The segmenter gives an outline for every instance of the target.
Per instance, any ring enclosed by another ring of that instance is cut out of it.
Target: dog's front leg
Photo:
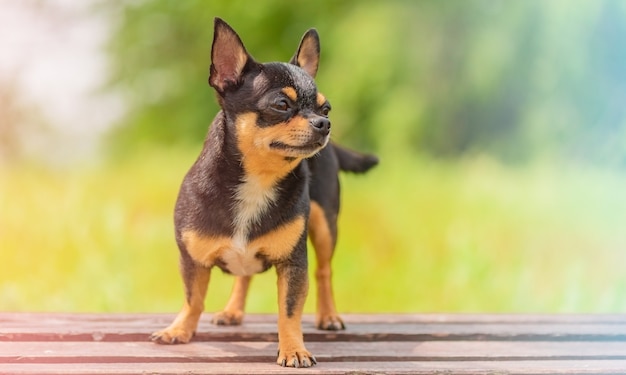
[[[236,277],[229,301],[223,311],[215,313],[213,317],[212,322],[217,325],[240,325],[242,322],[244,314],[245,302],[251,279],[251,276],[239,276]]]
[[[279,305],[278,326],[279,346],[277,363],[282,366],[293,367],[310,367],[317,363],[315,358],[304,346],[301,323],[303,308],[308,290],[308,283],[306,249],[306,238],[304,237],[291,254],[290,258],[276,265],[278,280],[278,299]]]
[[[205,267],[196,263],[189,257],[183,255],[181,258],[180,268],[185,287],[186,297],[183,307],[171,325],[163,330],[156,332],[151,336],[151,340],[157,343],[164,344],[173,344],[188,343],[195,333],[201,315],[204,309],[204,301],[206,294],[210,277],[210,268]]]

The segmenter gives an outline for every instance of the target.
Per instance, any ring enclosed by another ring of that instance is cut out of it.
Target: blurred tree
[[[32,157],[32,154],[37,154],[38,149],[42,146],[42,140],[53,137],[48,121],[42,113],[40,108],[24,99],[22,93],[14,79],[10,78],[8,79],[0,79],[0,162],[12,162]]]
[[[254,3],[239,1],[223,2],[156,0],[105,4],[115,24],[109,47],[113,67],[109,88],[123,93],[129,110],[111,138],[120,151],[131,149],[142,143],[199,144],[217,109],[212,89],[207,84],[213,16],[221,16],[239,32],[250,53],[260,61],[287,60],[292,54],[303,31],[316,26],[321,34],[322,58],[317,84],[333,104],[334,137],[358,147],[394,150],[407,149],[451,158],[469,153],[488,153],[515,163],[537,157],[569,158],[626,165],[626,52],[619,46],[626,38],[626,3],[617,0],[581,1],[574,6],[567,0],[495,1],[355,1],[281,2],[274,0]]]
[[[17,128],[24,115],[22,110],[17,102],[13,85],[0,85],[0,161],[3,161],[16,158],[21,152],[20,142]]]

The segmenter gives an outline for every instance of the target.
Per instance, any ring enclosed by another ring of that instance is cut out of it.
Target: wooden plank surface
[[[170,314],[22,314],[0,313],[0,374],[123,374],[160,373],[181,374],[251,373],[268,374],[301,373],[326,374],[355,373],[486,373],[537,374],[559,373],[571,374],[626,373],[626,315],[463,315],[446,314],[402,315],[344,315],[348,329],[340,333],[315,330],[312,316],[305,316],[303,324],[308,349],[316,355],[319,365],[311,369],[286,370],[274,364],[276,349],[276,317],[272,315],[250,315],[241,327],[217,327],[209,323],[210,315],[203,316],[197,337],[188,345],[157,345],[147,341],[150,333],[167,325],[174,317]]]
[[[426,361],[447,360],[451,361],[492,360],[508,361],[517,360],[563,360],[574,359],[597,360],[626,360],[626,344],[619,342],[530,342],[494,341],[478,343],[473,341],[447,341],[443,342],[383,342],[353,342],[348,345],[342,342],[308,342],[307,347],[320,362],[374,361]],[[5,342],[0,344],[0,363],[66,363],[81,360],[95,362],[102,358],[107,358],[122,362],[145,362],[147,358],[155,362],[248,362],[265,361],[272,362],[275,358],[277,343],[259,342],[193,342],[187,345],[159,346],[149,342],[60,342],[56,343],[44,342],[23,342],[13,343]]]
[[[243,364],[237,363],[151,363],[129,364],[94,363],[80,363],[56,365],[45,364],[29,365],[0,365],[0,373],[15,375],[38,375],[42,374],[67,375],[107,374],[124,375],[149,374],[264,374],[323,374],[327,375],[344,374],[476,374],[492,375],[497,374],[525,375],[530,374],[545,375],[552,374],[626,374],[626,361],[519,361],[501,362],[485,361],[463,362],[446,362],[352,362],[319,364],[315,367],[304,369],[289,369],[265,362]]]

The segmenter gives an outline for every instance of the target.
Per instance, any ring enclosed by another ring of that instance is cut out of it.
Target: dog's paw
[[[241,325],[244,315],[243,311],[229,311],[225,310],[220,312],[215,313],[212,318],[212,323],[216,325]]]
[[[193,336],[195,332],[179,328],[171,328],[169,327],[164,330],[153,333],[150,337],[151,341],[160,344],[184,344],[189,342]]]
[[[283,367],[306,368],[316,365],[317,361],[314,356],[303,347],[296,350],[287,350],[279,349],[278,353],[277,364]]]
[[[323,330],[328,330],[332,331],[343,330],[345,329],[345,325],[342,320],[338,315],[326,315],[324,316],[317,317],[316,321],[316,325],[318,329]]]

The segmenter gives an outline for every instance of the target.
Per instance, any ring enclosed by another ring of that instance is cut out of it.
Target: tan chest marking
[[[240,276],[255,274],[263,270],[263,262],[256,256],[259,254],[271,262],[277,262],[287,257],[291,252],[301,237],[305,228],[305,220],[303,216],[298,216],[292,220],[265,234],[249,242],[239,243],[239,239],[228,237],[222,237],[204,236],[193,230],[183,232],[182,238],[188,252],[195,261],[208,267],[215,265],[217,259],[221,259],[232,274]]]

